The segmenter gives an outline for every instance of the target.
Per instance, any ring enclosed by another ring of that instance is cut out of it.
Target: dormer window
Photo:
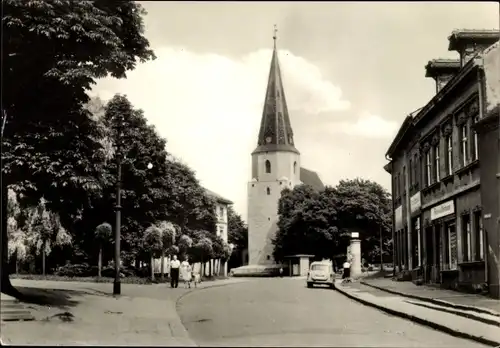
[[[269,160],[266,160],[265,163],[265,169],[266,173],[271,173],[271,164]]]

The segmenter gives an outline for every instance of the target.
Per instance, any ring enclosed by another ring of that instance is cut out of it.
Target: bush
[[[97,275],[97,266],[91,266],[86,263],[81,264],[68,264],[60,267],[55,270],[55,275],[65,277],[89,277]]]

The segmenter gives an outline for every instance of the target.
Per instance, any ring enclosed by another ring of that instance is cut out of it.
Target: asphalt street
[[[304,279],[278,278],[267,278],[249,282],[204,289],[185,294],[177,303],[177,309],[183,323],[192,339],[201,346],[328,346],[359,347],[363,346],[380,347],[486,347],[480,344],[451,336],[397,317],[391,316],[370,307],[365,306],[347,298],[338,292],[327,288],[319,288],[307,289]]]

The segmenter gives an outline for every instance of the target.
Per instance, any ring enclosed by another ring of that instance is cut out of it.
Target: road
[[[304,280],[285,278],[267,278],[244,283],[204,289],[186,294],[177,302],[177,309],[183,323],[192,339],[200,346],[326,346],[360,347],[364,346],[395,347],[486,347],[480,344],[451,336],[400,318],[394,317],[351,300],[334,290],[323,288],[307,289]]]

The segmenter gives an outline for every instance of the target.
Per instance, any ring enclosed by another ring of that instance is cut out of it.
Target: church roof
[[[316,172],[309,170],[305,168],[301,167],[300,170],[300,180],[301,180],[303,184],[308,185],[312,187],[316,190],[320,191],[324,189],[324,185]]]
[[[274,44],[270,69],[261,122],[257,146],[253,153],[272,151],[288,151],[298,153],[300,152],[294,146],[293,134],[284,91],[276,44],[276,29],[275,27]]]
[[[234,203],[233,202],[212,191],[208,189],[204,188],[208,196],[213,198],[214,199],[219,203],[230,205]]]

